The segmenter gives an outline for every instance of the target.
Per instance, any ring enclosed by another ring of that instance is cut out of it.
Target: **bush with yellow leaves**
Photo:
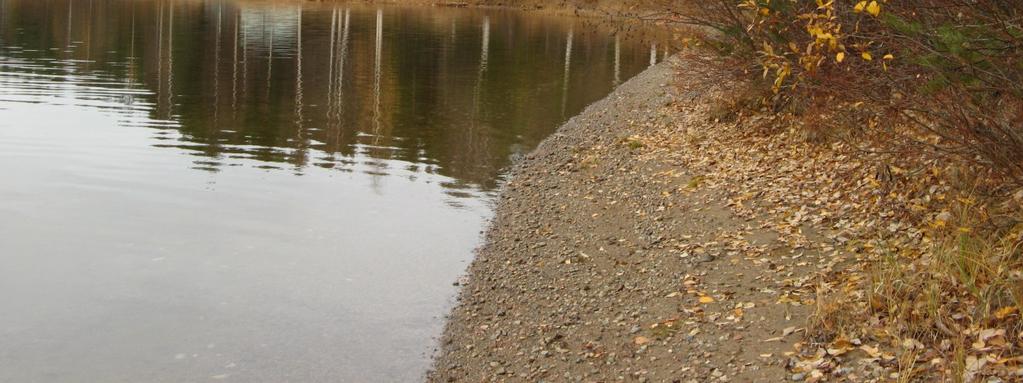
[[[738,0],[690,2],[668,1],[664,7],[675,10],[672,20],[709,28],[704,43],[731,58],[730,62],[747,73],[756,73],[768,81],[774,94],[764,98],[773,103],[776,111],[787,109],[796,115],[833,117],[826,120],[807,121],[806,126],[827,131],[869,130],[873,133],[901,135],[917,145],[991,168],[1008,183],[1023,187],[1023,2],[1000,0]]]

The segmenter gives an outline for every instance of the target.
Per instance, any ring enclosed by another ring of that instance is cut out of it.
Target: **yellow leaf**
[[[867,61],[871,61],[872,59],[872,55],[868,52],[862,52],[861,55],[862,58]]]
[[[1015,313],[1019,309],[1015,306],[1010,306],[999,309],[993,314],[997,319],[1001,320]]]
[[[843,52],[838,52],[836,55],[835,60],[839,63],[841,63],[843,61],[845,57],[845,53]]]
[[[855,13],[859,13],[863,11],[867,4],[867,2],[865,1],[859,1],[854,7],[854,11]]]
[[[890,60],[894,59],[894,57],[891,53],[884,55],[883,58],[885,60]]]
[[[867,13],[875,17],[879,15],[880,11],[881,11],[880,6],[877,2],[878,1],[872,1],[867,5],[866,9]]]
[[[699,297],[699,302],[702,303],[711,303],[715,301],[712,297],[708,296],[703,296]]]

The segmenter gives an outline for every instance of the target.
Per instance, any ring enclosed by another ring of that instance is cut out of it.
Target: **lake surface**
[[[666,54],[649,34],[621,31],[615,25],[508,11],[355,6],[289,1],[0,0],[0,382],[312,382],[316,381],[389,382],[418,380],[426,370],[457,288],[451,284],[464,272],[489,218],[494,194],[510,164],[571,116]]]

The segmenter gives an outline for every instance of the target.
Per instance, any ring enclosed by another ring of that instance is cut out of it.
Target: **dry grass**
[[[922,249],[878,248],[879,256],[865,268],[861,299],[854,293],[817,288],[821,296],[808,328],[815,328],[818,341],[851,334],[888,343],[897,355],[898,381],[911,381],[939,377],[946,381],[969,382],[980,376],[998,376],[1010,379],[1023,360],[1023,325],[1019,311],[1023,306],[1023,258],[1020,253],[1023,240],[1023,217],[1014,201],[979,200],[968,195],[953,199],[950,212],[940,214],[930,224],[931,241]],[[1005,227],[991,228],[990,210],[1002,203],[1000,214],[1016,214]],[[978,360],[987,360],[986,366],[978,366]]]
[[[1010,187],[983,164],[965,160],[938,149],[915,147],[914,143],[934,139],[927,131],[903,125],[901,134],[895,136],[876,126],[844,127],[857,121],[868,122],[884,116],[865,106],[851,114],[819,109],[797,113],[790,108],[774,114],[764,103],[746,103],[725,98],[708,106],[708,116],[730,116],[715,127],[734,126],[737,136],[723,138],[692,134],[680,140],[700,150],[724,151],[714,157],[730,159],[716,174],[708,174],[706,183],[733,188],[735,196],[762,191],[760,179],[789,186],[774,196],[769,192],[759,197],[783,202],[771,212],[788,212],[810,207],[822,216],[821,232],[842,232],[841,252],[856,260],[844,267],[822,272],[812,287],[814,314],[808,318],[805,357],[848,340],[886,350],[871,359],[896,381],[981,381],[988,376],[1014,382],[1023,376],[1023,322],[1019,321],[1023,303],[1023,191]],[[739,83],[722,94],[749,94]],[[792,174],[780,179],[776,168],[794,169]],[[823,133],[808,134],[810,124]],[[743,150],[758,153],[748,157]]]

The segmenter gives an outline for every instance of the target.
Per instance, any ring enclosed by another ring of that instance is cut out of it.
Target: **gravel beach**
[[[676,58],[648,69],[570,120],[515,167],[500,199],[484,243],[470,267],[428,379],[432,382],[537,381],[559,382],[652,381],[678,382],[734,381],[776,381],[802,378],[785,374],[783,353],[799,338],[797,324],[803,323],[805,308],[775,303],[783,283],[775,274],[779,269],[798,270],[799,257],[779,256],[769,262],[748,262],[750,254],[791,254],[770,233],[732,215],[715,191],[700,188],[700,178],[662,152],[652,151],[634,137],[660,130],[699,126],[707,118],[702,94],[681,92],[676,74],[688,64]]]

